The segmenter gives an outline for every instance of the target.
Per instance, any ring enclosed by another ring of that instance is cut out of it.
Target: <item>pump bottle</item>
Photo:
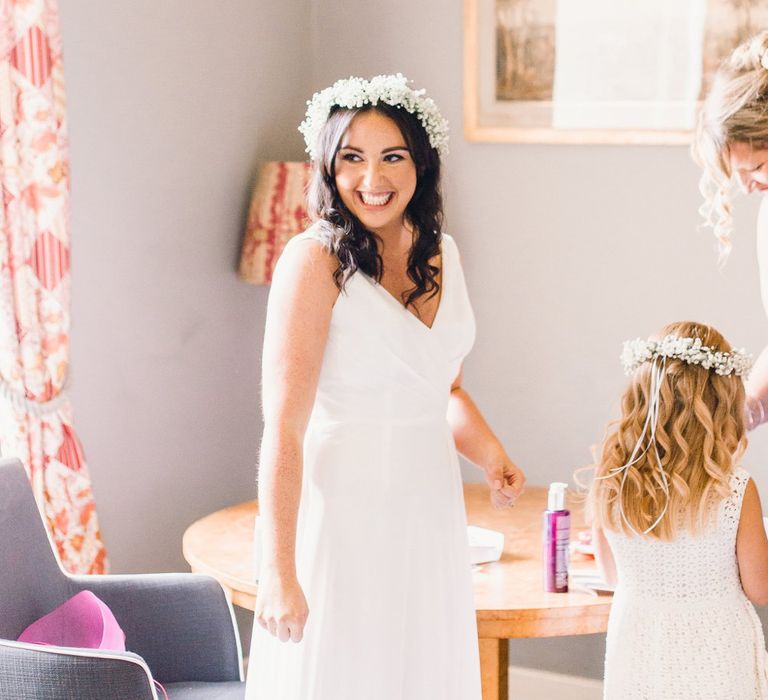
[[[564,593],[568,591],[569,537],[570,539],[570,511],[565,508],[565,494],[567,487],[567,483],[555,482],[550,485],[548,497],[548,506],[543,515],[543,538],[544,588],[546,592]]]

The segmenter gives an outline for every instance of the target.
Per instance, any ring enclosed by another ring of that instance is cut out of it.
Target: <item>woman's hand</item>
[[[497,508],[511,506],[522,493],[526,479],[524,473],[504,454],[503,454],[484,467],[485,478],[491,490],[491,502]]]
[[[758,397],[748,394],[745,396],[745,420],[748,432],[753,430],[766,421],[766,411],[763,403]]]
[[[297,642],[301,641],[309,612],[308,606],[302,589],[296,578],[281,576],[276,573],[267,571],[260,575],[255,606],[255,621],[282,642],[292,641]]]

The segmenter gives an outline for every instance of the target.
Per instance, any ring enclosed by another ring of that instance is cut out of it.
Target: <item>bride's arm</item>
[[[492,491],[492,499],[495,505],[503,506],[511,504],[521,494],[525,481],[524,473],[509,458],[501,443],[488,424],[466,390],[462,386],[462,371],[460,371],[451,388],[447,417],[457,449],[465,458],[481,468]]]
[[[768,346],[761,353],[756,361],[746,386],[747,394],[747,412],[748,428],[752,429],[764,422],[768,421]],[[760,274],[760,284],[762,303],[768,315],[768,198],[763,198],[760,208],[757,225],[757,255]]]
[[[305,598],[297,578],[295,560],[296,523],[300,497],[303,465],[303,439],[313,405],[333,307],[339,292],[332,281],[333,263],[318,241],[306,239],[290,242],[278,261],[269,295],[262,359],[262,399],[264,426],[259,459],[259,501],[262,554],[255,611],[255,621],[283,641],[301,641],[308,611]]]

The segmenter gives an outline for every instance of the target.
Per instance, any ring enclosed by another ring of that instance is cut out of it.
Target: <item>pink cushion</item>
[[[82,591],[55,609],[26,628],[19,637],[18,641],[27,643],[121,651],[125,651],[125,635],[108,606],[90,591]]]

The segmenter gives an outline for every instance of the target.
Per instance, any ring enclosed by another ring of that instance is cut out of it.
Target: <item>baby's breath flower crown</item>
[[[448,137],[448,123],[441,115],[434,101],[425,95],[425,89],[414,90],[408,86],[408,81],[401,73],[393,75],[379,75],[368,80],[357,77],[339,80],[330,87],[314,94],[313,98],[309,101],[305,117],[299,128],[305,140],[310,158],[315,161],[317,154],[317,139],[334,106],[351,109],[359,108],[365,105],[375,105],[380,102],[404,109],[417,117],[427,133],[431,145],[441,157],[447,153]]]
[[[669,335],[659,340],[649,340],[637,339],[624,342],[621,358],[626,375],[631,374],[644,363],[660,357],[680,360],[714,370],[716,374],[723,376],[731,375],[744,376],[748,375],[752,365],[752,356],[745,353],[744,349],[734,350],[730,352],[717,351],[703,344],[700,338],[685,337],[681,338],[673,335]]]

